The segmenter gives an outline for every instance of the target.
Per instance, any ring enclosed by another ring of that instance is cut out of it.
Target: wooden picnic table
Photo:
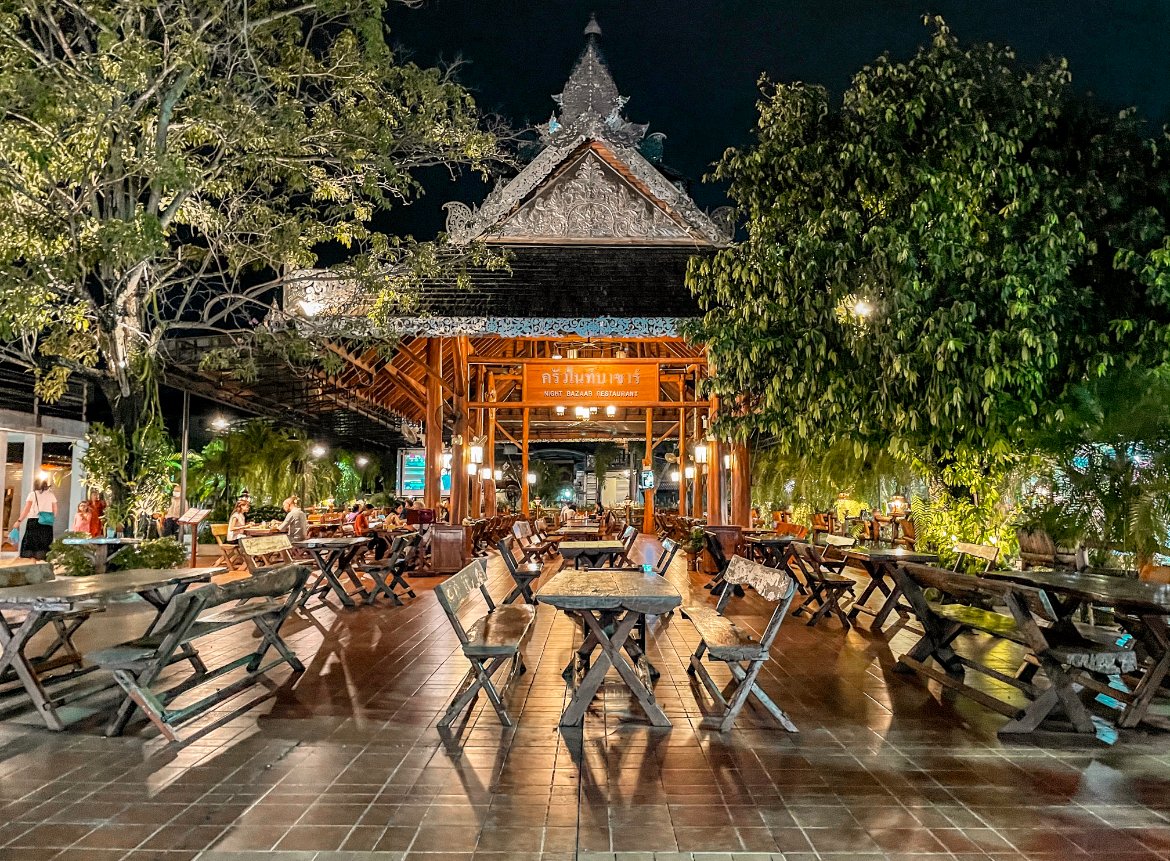
[[[983,576],[1041,589],[1059,617],[1058,624],[1073,624],[1073,617],[1086,605],[1104,606],[1113,610],[1116,622],[1134,638],[1135,644],[1143,658],[1137,681],[1129,692],[1096,683],[1091,679],[1081,679],[1086,685],[1123,704],[1121,719],[1117,722],[1120,727],[1133,728],[1143,720],[1153,700],[1165,682],[1170,671],[1170,585],[1149,583],[1123,576],[1032,569],[1025,571],[1008,570],[989,572]]]
[[[370,601],[370,596],[353,565],[354,560],[363,551],[371,539],[367,536],[314,538],[296,542],[295,546],[308,550],[318,565],[320,573],[312,586],[303,593],[299,606],[304,607],[312,596],[327,593],[331,588],[344,606],[351,608],[357,606],[352,596],[357,593],[365,601]],[[346,576],[355,588],[355,592],[349,593],[341,579],[342,574]]]
[[[59,731],[65,728],[56,708],[67,700],[50,697],[44,683],[72,680],[95,669],[82,666],[82,658],[71,638],[89,617],[85,610],[96,609],[113,600],[136,594],[152,606],[157,613],[143,636],[153,633],[172,601],[195,583],[210,581],[212,576],[227,571],[222,567],[164,569],[134,569],[110,574],[47,580],[43,582],[0,589],[0,611],[23,611],[23,618],[15,622],[0,613],[0,681],[19,679],[49,729]],[[31,637],[51,623],[56,630],[56,640],[38,659],[30,659],[25,653]],[[198,672],[205,670],[196,650],[186,645],[182,654]],[[76,670],[49,678],[41,676],[53,668],[74,664]],[[58,650],[64,653],[60,658],[52,658]]]
[[[560,543],[558,549],[565,561],[572,559],[574,563],[574,568],[580,568],[582,563],[586,563],[586,567],[601,567],[607,563],[612,566],[617,558],[624,554],[625,546],[621,541],[613,540],[566,541]]]
[[[119,536],[112,537],[66,537],[61,540],[66,545],[87,547],[92,550],[94,562],[94,569],[96,574],[105,574],[110,548],[119,549],[123,546],[132,545],[141,543],[142,539]]]
[[[682,600],[679,591],[663,577],[635,569],[615,569],[579,570],[566,568],[554,576],[537,591],[537,601],[555,607],[582,620],[585,636],[570,665],[569,680],[574,693],[560,720],[560,726],[581,726],[585,713],[603,682],[609,668],[614,666],[654,726],[670,727],[670,722],[655,699],[650,682],[655,670],[649,663],[643,646],[634,635],[636,627],[645,632],[646,615],[660,615],[681,606]],[[599,649],[600,653],[594,661],[593,654]]]
[[[909,563],[936,564],[939,560],[938,555],[908,550],[904,548],[852,547],[843,550],[848,561],[864,570],[870,578],[870,582],[848,612],[848,618],[854,622],[859,613],[864,613],[873,617],[869,627],[871,631],[881,632],[889,616],[896,610],[902,618],[907,618],[909,610],[902,606],[902,592],[895,575],[897,565]],[[866,603],[876,590],[885,597],[876,611]]]
[[[559,529],[556,534],[562,536],[567,540],[597,540],[600,534],[600,525],[595,525],[591,526],[587,525],[569,525]]]

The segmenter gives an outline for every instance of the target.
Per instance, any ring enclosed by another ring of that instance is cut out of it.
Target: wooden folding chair
[[[680,545],[670,538],[665,538],[662,543],[663,549],[654,567],[654,572],[660,576],[665,577],[671,563],[680,549]]]
[[[243,537],[238,542],[237,551],[251,572],[276,564],[290,564],[294,562],[293,553],[293,546],[287,534],[282,534],[248,537]]]
[[[623,549],[615,563],[630,566],[634,564],[631,559],[631,555],[638,535],[638,529],[631,525],[625,527],[619,538],[623,545]]]
[[[804,580],[809,594],[792,615],[798,616],[807,610],[812,615],[806,625],[813,626],[830,613],[836,615],[845,629],[849,629],[851,624],[841,602],[847,594],[854,599],[855,582],[841,573],[846,564],[845,558],[833,558],[829,555],[833,548],[841,548],[854,545],[854,539],[827,534],[820,537],[827,543],[824,547],[801,542],[794,542],[792,559]]]
[[[506,663],[511,664],[504,685],[525,669],[521,649],[531,632],[535,618],[535,607],[527,604],[495,605],[487,589],[486,559],[477,559],[435,588],[436,595],[461,644],[463,653],[472,664],[438,726],[447,728],[475,698],[480,690],[484,691],[504,726],[512,726],[513,722],[492,679],[493,674]],[[463,627],[458,614],[477,588],[480,592],[489,610],[468,628]]]
[[[257,571],[252,577],[187,591],[173,599],[164,623],[150,634],[91,654],[90,660],[111,672],[128,696],[107,727],[106,735],[120,735],[137,706],[169,741],[179,741],[175,727],[254,684],[265,672],[284,662],[300,673],[305,668],[278,633],[295,606],[309,575],[308,566],[296,564]],[[151,689],[164,669],[175,660],[178,652],[198,639],[245,622],[252,622],[260,633],[260,641],[253,650],[214,669],[197,672],[187,680],[159,692]],[[241,668],[245,668],[245,675],[194,703],[170,710],[170,702],[190,690]],[[279,653],[278,659],[262,663],[270,647]],[[230,604],[237,605],[208,615],[207,612]]]
[[[959,542],[954,547],[958,554],[952,570],[956,573],[985,573],[990,570],[999,557],[999,547],[994,545],[985,545]],[[969,569],[978,569],[973,572]]]
[[[417,544],[421,537],[417,532],[406,535],[396,535],[384,559],[362,563],[357,566],[358,570],[367,575],[374,582],[367,601],[372,604],[378,594],[385,595],[395,606],[402,605],[404,597],[416,598],[413,588],[405,579],[405,572],[408,566],[407,560],[411,549]]]
[[[776,605],[758,641],[722,614],[735,590],[725,588],[715,609],[707,605],[686,608],[685,613],[700,634],[701,640],[690,660],[688,674],[699,678],[723,711],[718,718],[718,730],[724,732],[730,730],[749,696],[753,697],[790,732],[799,731],[791,720],[756,683],[759,673],[770,657],[770,650],[796,593],[796,581],[789,572],[764,566],[737,555],[730,562],[724,575],[727,583],[751,588],[766,600]],[[721,691],[703,662],[704,654],[709,659],[726,663],[734,679],[727,689]]]
[[[517,560],[509,545],[509,540],[506,536],[497,543],[497,547],[507,569],[515,584],[513,589],[501,603],[505,605],[510,604],[518,598],[522,598],[524,602],[535,606],[537,602],[532,590],[532,583],[538,579],[542,572],[542,567],[539,562]]]
[[[228,524],[211,524],[210,529],[220,552],[220,556],[213,564],[217,566],[225,566],[232,570],[239,568],[246,568],[247,564],[237,545],[227,543]]]

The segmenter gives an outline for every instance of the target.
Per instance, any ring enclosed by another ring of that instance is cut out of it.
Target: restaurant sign
[[[636,406],[659,401],[658,363],[633,360],[608,361],[570,360],[551,360],[524,364],[524,400],[531,404],[604,406],[613,405]]]

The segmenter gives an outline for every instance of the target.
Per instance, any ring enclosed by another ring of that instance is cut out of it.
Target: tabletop
[[[350,537],[312,538],[296,542],[294,542],[296,546],[310,549],[317,548],[323,549],[328,548],[346,548],[361,544],[368,543],[371,539],[367,536],[354,536]]]
[[[744,535],[744,541],[748,543],[763,544],[790,544],[796,540],[795,536],[790,534],[786,535],[781,535],[776,533],[766,532],[764,533],[748,533]]]
[[[1006,580],[1028,586],[1058,592],[1085,600],[1120,608],[1158,614],[1170,614],[1170,585],[1149,583],[1127,577],[1071,572],[1057,572],[1046,570],[1031,570],[1025,571],[1006,570],[988,572],[982,576],[994,579]]]
[[[896,562],[926,564],[938,562],[939,558],[937,554],[933,554],[908,550],[904,548],[885,548],[877,547],[871,548],[857,547],[837,548],[844,551],[846,556],[877,563],[886,562]]]
[[[682,599],[678,589],[663,577],[638,570],[618,569],[594,569],[580,570],[567,568],[554,575],[538,591],[536,600],[563,610],[629,610],[639,613],[658,615],[680,606]]]
[[[559,546],[562,551],[566,549],[572,550],[593,551],[616,551],[624,549],[624,545],[621,541],[613,540],[594,540],[590,541],[563,541]]]
[[[168,569],[134,569],[113,573],[80,577],[65,577],[39,583],[0,589],[0,606],[15,607],[57,603],[68,605],[145,591],[167,586],[209,580],[213,575],[227,572],[225,567],[203,567]]]
[[[64,537],[61,542],[68,545],[124,545],[141,543],[144,539],[125,537]]]

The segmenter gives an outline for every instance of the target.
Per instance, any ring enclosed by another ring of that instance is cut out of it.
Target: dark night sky
[[[463,58],[460,79],[474,92],[482,110],[499,113],[517,128],[545,121],[584,42],[581,30],[594,10],[603,31],[602,48],[621,92],[630,98],[626,116],[667,134],[666,162],[697,182],[726,147],[747,144],[755,117],[756,81],[762,72],[777,80],[819,82],[839,94],[856,70],[886,50],[898,57],[909,57],[929,33],[920,21],[924,12],[942,14],[963,41],[992,41],[1014,47],[1023,62],[1036,62],[1052,56],[1068,57],[1076,86],[1113,105],[1134,105],[1158,125],[1170,117],[1170,0],[936,0],[928,5],[921,0],[653,0],[428,0],[420,10],[390,5],[391,38],[416,62],[427,64]],[[393,219],[391,227],[425,236],[442,226],[441,203],[456,197],[478,204],[486,191],[467,178],[453,185],[438,173],[429,183],[428,197]],[[719,189],[695,187],[695,198],[704,208],[721,205]]]

